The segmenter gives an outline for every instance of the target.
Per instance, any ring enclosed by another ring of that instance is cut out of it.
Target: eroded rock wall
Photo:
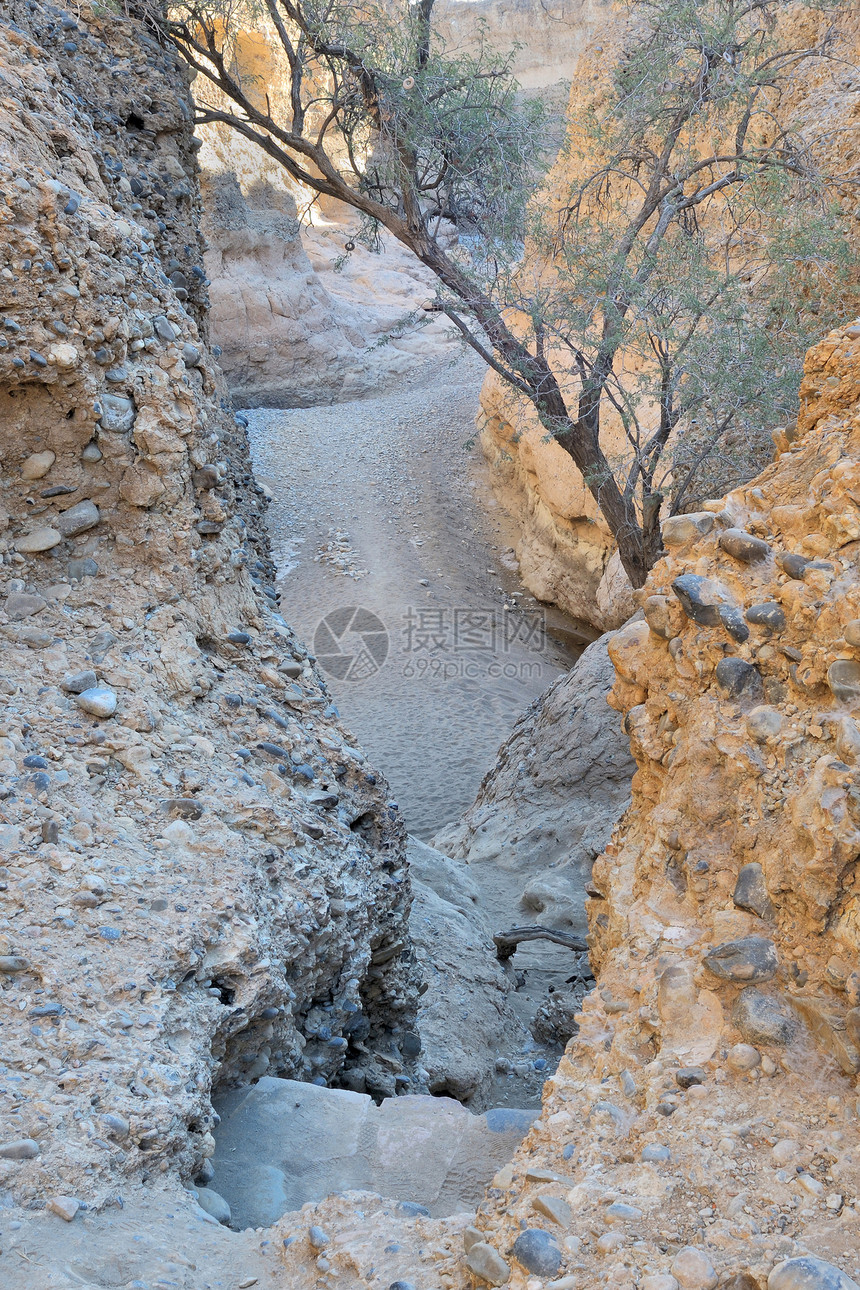
[[[529,1275],[571,1277],[571,1286],[631,1285],[706,1290],[715,1285],[787,1287],[840,1285],[835,1270],[860,1278],[860,1102],[860,981],[856,924],[860,754],[860,578],[860,324],[827,336],[807,357],[798,426],[791,428],[776,462],[750,484],[727,495],[722,509],[670,522],[664,535],[669,553],[654,569],[641,595],[645,621],[632,621],[609,641],[617,676],[611,703],[622,713],[637,763],[632,804],[595,867],[588,911],[598,988],[584,1001],[579,1032],[545,1090],[541,1121],[518,1155],[506,1185],[490,1192],[478,1220],[484,1246],[466,1257],[474,1269],[493,1267],[492,1249],[506,1261],[512,1288],[530,1286]]]
[[[8,1200],[38,1203],[61,1192],[97,1208],[118,1191],[169,1172],[174,1184],[197,1174],[212,1149],[210,1089],[268,1072],[392,1093],[409,1065],[402,1043],[414,1030],[416,980],[404,953],[410,900],[402,825],[380,779],[343,729],[320,676],[277,609],[244,436],[207,343],[194,141],[184,72],[136,21],[86,5],[71,11],[22,2],[3,8],[0,125],[0,456],[3,465],[0,517],[0,830],[2,919],[0,923],[0,1185]]]

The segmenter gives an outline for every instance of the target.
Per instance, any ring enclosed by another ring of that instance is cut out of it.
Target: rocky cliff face
[[[184,73],[139,24],[102,10],[21,3],[4,10],[0,270],[0,455],[2,459],[0,602],[0,783],[2,1052],[0,1178],[7,1197],[35,1203],[65,1192],[96,1208],[118,1190],[169,1171],[176,1181],[198,1175],[212,1149],[210,1090],[267,1071],[391,1093],[406,1076],[405,1036],[414,1036],[415,972],[402,961],[410,902],[402,826],[380,779],[342,728],[321,678],[277,610],[260,523],[261,500],[251,480],[245,439],[207,344],[195,156]]]
[[[514,1288],[527,1285],[529,1273],[579,1285],[642,1285],[651,1290],[707,1290],[718,1283],[749,1287],[848,1286],[821,1259],[860,1277],[860,1159],[857,1148],[857,1078],[860,1066],[856,868],[860,823],[857,807],[860,605],[856,560],[860,542],[860,324],[828,336],[807,358],[798,426],[784,439],[778,460],[753,482],[729,495],[720,509],[668,522],[664,535],[669,554],[655,568],[641,596],[645,620],[630,623],[609,641],[617,676],[611,702],[623,715],[637,764],[632,804],[596,865],[588,911],[598,988],[584,1002],[578,1035],[546,1089],[540,1126],[528,1139],[505,1186],[490,1194],[478,1223],[483,1241],[466,1258],[479,1276],[503,1256]]]

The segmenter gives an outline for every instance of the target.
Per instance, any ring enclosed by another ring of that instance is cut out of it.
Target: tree
[[[786,96],[804,64],[831,57],[831,35],[795,43],[781,36],[786,0],[636,0],[601,96],[574,121],[563,168],[573,178],[555,199],[532,200],[540,174],[540,108],[519,99],[509,60],[484,44],[474,56],[447,53],[433,35],[433,0],[179,0],[165,18],[156,5],[149,15],[198,75],[197,121],[224,124],[258,145],[308,192],[340,200],[358,212],[369,227],[386,229],[434,272],[439,284],[437,304],[492,369],[535,409],[543,428],[571,455],[617,542],[621,561],[634,587],[641,586],[661,550],[659,515],[691,504],[701,480],[740,477],[760,465],[760,426],[790,417],[807,341],[836,315],[847,251],[832,197],[833,180],[818,169],[820,142],[793,128]],[[280,97],[242,71],[241,35],[262,22],[284,58],[286,84]],[[445,250],[439,231],[444,218],[461,230],[460,249]]]

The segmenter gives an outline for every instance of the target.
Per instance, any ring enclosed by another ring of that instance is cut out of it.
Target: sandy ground
[[[285,616],[312,647],[324,668],[343,718],[387,778],[411,832],[423,839],[463,812],[519,713],[575,658],[569,647],[545,631],[543,608],[520,589],[511,547],[517,535],[490,493],[485,462],[471,441],[483,367],[477,357],[454,350],[450,358],[435,359],[405,374],[384,394],[348,403],[283,411],[258,410],[248,414],[256,473],[274,494],[269,519]]]

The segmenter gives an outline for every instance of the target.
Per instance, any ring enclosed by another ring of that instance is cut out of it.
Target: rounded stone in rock
[[[313,1248],[321,1249],[329,1245],[330,1239],[326,1232],[319,1225],[312,1225],[308,1231],[308,1239]]]
[[[102,460],[103,455],[96,442],[92,439],[83,449],[81,455],[81,459],[88,463],[96,463]]]
[[[167,343],[177,340],[177,331],[171,322],[164,315],[160,315],[153,318],[153,327],[156,335],[162,340]]]
[[[779,965],[774,943],[765,937],[750,936],[716,946],[704,956],[703,961],[708,970],[721,979],[754,983],[770,980],[776,974]]]
[[[29,962],[26,958],[15,955],[2,955],[0,958],[0,973],[7,974],[12,974],[23,971],[29,970]]]
[[[536,1276],[551,1277],[555,1276],[561,1266],[562,1258],[561,1250],[551,1235],[541,1228],[527,1228],[518,1235],[513,1246],[513,1255],[521,1265]]]
[[[748,639],[750,634],[740,610],[732,606],[721,606],[719,610],[720,621],[726,630],[736,642],[743,643]]]
[[[15,549],[21,554],[36,554],[52,549],[62,542],[63,536],[58,530],[52,527],[44,526],[24,535],[15,541]]]
[[[783,721],[782,716],[777,708],[767,705],[758,705],[746,717],[747,730],[756,742],[763,743],[772,738],[776,738],[781,732]]]
[[[98,687],[98,679],[96,673],[92,670],[85,670],[75,673],[67,674],[60,683],[60,687],[64,692],[77,695]]]
[[[123,1116],[113,1113],[107,1113],[102,1116],[102,1121],[108,1131],[115,1136],[119,1138],[125,1138],[128,1134],[130,1130],[130,1125],[128,1120]]]
[[[75,536],[92,528],[99,524],[101,517],[98,507],[90,500],[81,502],[65,511],[58,517],[56,524],[63,536],[67,538]]]
[[[695,1085],[700,1085],[704,1083],[706,1079],[706,1072],[700,1067],[688,1067],[675,1070],[675,1082],[683,1089],[687,1089]]]
[[[22,464],[21,471],[23,478],[33,481],[40,479],[46,475],[56,460],[56,454],[50,450],[44,450],[27,457]]]
[[[796,1024],[792,1015],[784,1011],[777,1000],[750,986],[741,992],[732,1009],[732,1022],[748,1043],[785,1047],[791,1042],[796,1032]]]
[[[251,641],[251,637],[249,633],[240,630],[236,630],[228,633],[226,638],[229,643],[240,645],[248,645]]]
[[[643,1215],[643,1211],[637,1207],[623,1202],[614,1202],[604,1209],[604,1218],[607,1223],[614,1225],[639,1220]]]
[[[853,704],[860,701],[860,663],[853,660],[840,659],[833,662],[828,669],[827,675],[828,685],[835,698],[839,701]]]
[[[715,675],[718,687],[729,697],[738,699],[742,698],[753,700],[762,698],[762,680],[757,668],[753,665],[737,657],[729,657],[720,660],[715,670]]]
[[[845,641],[852,646],[856,647],[860,647],[860,619],[857,619],[849,621],[845,626],[843,634]]]
[[[390,1284],[387,1290],[417,1290],[417,1289],[414,1283],[403,1280],[398,1280]]]
[[[465,1262],[470,1271],[480,1279],[492,1286],[500,1286],[509,1280],[511,1270],[509,1265],[489,1243],[482,1241],[478,1241],[473,1244],[465,1256]]]
[[[648,1144],[642,1148],[640,1158],[646,1162],[668,1162],[671,1158],[671,1151],[669,1147],[661,1144]]]
[[[730,1068],[737,1072],[746,1072],[755,1068],[760,1064],[761,1056],[755,1047],[746,1043],[740,1043],[731,1047],[728,1052],[727,1063]]]
[[[673,1261],[671,1271],[682,1290],[712,1290],[717,1285],[718,1277],[716,1271],[708,1258],[701,1250],[691,1246],[688,1246],[678,1252]]]
[[[774,911],[766,885],[762,867],[755,861],[743,866],[739,871],[733,894],[733,901],[736,907],[755,914],[762,919],[773,919]]]
[[[79,693],[76,697],[76,703],[84,711],[101,718],[111,717],[115,713],[117,706],[117,696],[113,691],[105,687],[96,686]]]
[[[768,1275],[767,1290],[860,1290],[858,1283],[834,1265],[813,1256],[806,1255],[777,1264]]]
[[[182,347],[182,357],[184,362],[187,367],[195,367],[199,364],[201,356],[200,351],[196,346],[190,343],[185,343]]]
[[[63,1195],[59,1195],[49,1199],[46,1204],[47,1209],[57,1215],[65,1221],[72,1222],[81,1207],[81,1203],[77,1198]]]
[[[718,540],[721,548],[736,559],[744,563],[751,563],[767,559],[771,552],[771,548],[768,543],[741,529],[729,528],[721,533]]]
[[[89,557],[70,560],[68,567],[68,576],[71,581],[82,581],[84,577],[93,577],[98,575],[99,571],[99,567],[95,561]]]
[[[39,613],[46,608],[47,603],[43,597],[38,595],[24,592],[10,592],[4,604],[4,609],[10,621],[18,621]]]
[[[684,574],[672,581],[672,587],[686,615],[701,626],[720,626],[720,606],[732,606],[733,600],[727,588],[717,581],[693,574]]]
[[[795,580],[802,580],[806,569],[810,566],[810,561],[798,554],[790,553],[786,553],[777,557],[777,562],[784,572],[791,578]]]
[[[229,1224],[231,1217],[230,1206],[220,1194],[207,1187],[199,1187],[195,1189],[198,1205],[208,1214],[222,1224]]]
[[[675,1277],[665,1273],[658,1273],[643,1277],[640,1283],[640,1290],[678,1290],[678,1283]]]
[[[19,1139],[0,1145],[0,1158],[20,1161],[34,1159],[40,1155],[41,1148],[38,1142],[32,1139]]]
[[[747,621],[755,626],[764,627],[771,631],[780,631],[785,628],[786,621],[784,612],[780,604],[776,602],[763,602],[749,607],[745,612],[745,617]]]
[[[680,546],[696,540],[710,532],[715,521],[715,515],[711,512],[696,512],[683,515],[673,516],[664,520],[661,526],[661,535],[665,546]]]
[[[132,428],[136,419],[136,407],[132,398],[113,394],[105,393],[101,398],[101,414],[99,419],[102,429],[116,433],[124,433]]]

